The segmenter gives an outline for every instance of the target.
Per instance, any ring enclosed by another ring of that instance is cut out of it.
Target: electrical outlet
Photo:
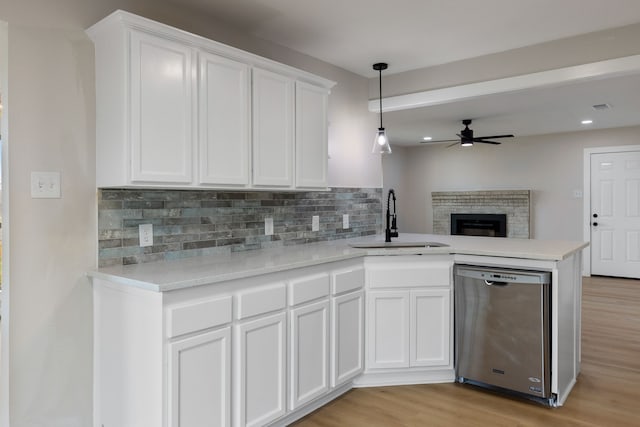
[[[342,221],[343,222],[342,227],[344,229],[348,229],[349,227],[349,215],[347,214],[343,214]]]
[[[318,215],[314,215],[312,218],[312,231],[319,231],[319,217]]]
[[[265,218],[265,235],[273,235],[274,233],[273,218]]]
[[[153,224],[139,224],[139,243],[140,247],[144,247],[153,246]]]
[[[60,172],[31,172],[31,198],[61,198],[60,181]]]

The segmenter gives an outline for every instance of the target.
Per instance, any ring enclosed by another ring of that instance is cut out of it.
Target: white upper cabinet
[[[199,161],[199,184],[246,186],[249,184],[250,136],[250,67],[245,64],[205,52],[201,52],[199,58]]]
[[[327,114],[329,90],[324,88],[301,82],[296,82],[296,176],[295,185],[300,188],[327,188],[327,158],[328,154],[327,141]]]
[[[192,85],[193,63],[193,52],[190,47],[138,31],[130,31],[130,111],[131,181],[142,183],[149,182],[188,183],[192,181],[193,97]]]
[[[122,11],[116,11],[87,30],[95,45],[96,95],[96,181],[98,187],[226,188],[287,189],[327,189],[327,99],[329,90],[335,83],[303,71]]]
[[[293,187],[294,124],[294,79],[261,69],[254,69],[253,74],[253,184],[257,186],[280,187]]]

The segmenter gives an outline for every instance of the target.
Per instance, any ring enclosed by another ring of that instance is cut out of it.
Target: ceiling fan
[[[456,141],[454,144],[449,145],[449,147],[459,144],[464,147],[473,146],[474,142],[498,145],[502,142],[494,141],[490,139],[505,138],[515,137],[511,134],[486,136],[474,137],[474,133],[472,129],[469,129],[469,125],[472,123],[472,119],[465,119],[461,121],[465,127],[459,134],[455,134],[460,138],[458,139],[445,140],[429,141],[420,141],[423,143],[450,142]]]

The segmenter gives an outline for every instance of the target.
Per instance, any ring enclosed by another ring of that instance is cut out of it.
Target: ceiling
[[[433,66],[640,22],[640,1],[632,0],[321,0],[174,0],[179,4],[209,15],[244,32],[317,58],[366,77],[376,77],[378,73],[371,68],[372,63],[383,61],[390,63],[389,74]],[[384,122],[393,145],[417,145],[422,136],[429,135],[435,139],[454,138],[462,127],[460,121],[465,118],[475,119],[472,127],[477,135],[513,133],[518,136],[579,130],[584,129],[579,120],[591,117],[594,121],[590,129],[636,125],[640,122],[640,72],[636,75],[617,76],[590,81],[497,94],[435,106],[384,113]],[[590,106],[608,102],[613,108],[606,111],[595,111]]]
[[[533,88],[526,90],[493,94],[429,107],[385,112],[382,118],[392,145],[420,145],[422,137],[429,136],[435,140],[453,140],[463,127],[461,120],[466,118],[473,119],[472,128],[475,136],[511,134],[519,137],[545,134],[640,125],[640,72],[635,74],[598,79],[555,86]],[[607,103],[611,108],[604,110],[594,109],[593,105]],[[592,120],[593,124],[581,124],[586,119]],[[500,139],[505,144],[514,139]]]

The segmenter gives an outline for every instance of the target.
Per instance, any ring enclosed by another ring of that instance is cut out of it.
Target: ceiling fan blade
[[[452,144],[448,145],[447,144],[447,148],[454,147],[452,146],[460,145],[460,141],[458,141]]]
[[[514,137],[514,135],[510,134],[506,134],[508,135],[499,135],[487,136],[475,137],[478,139],[490,139],[501,138],[505,138]]]
[[[420,143],[425,144],[433,143],[448,142],[458,141],[459,143],[459,139],[450,139],[448,140],[437,140],[423,141],[419,141]]]
[[[482,140],[473,140],[476,142],[481,143],[485,143],[497,145],[501,144],[501,142],[494,141]]]

